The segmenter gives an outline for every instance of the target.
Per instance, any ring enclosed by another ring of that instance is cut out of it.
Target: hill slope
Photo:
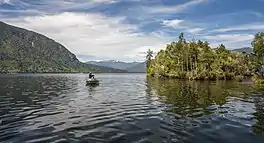
[[[143,62],[126,62],[110,60],[108,61],[98,61],[100,62],[94,61],[92,61],[86,62],[90,64],[97,65],[107,67],[118,69],[127,70],[125,71],[132,72],[138,72],[142,73],[146,71],[146,67],[145,64],[147,63]]]
[[[145,73],[146,71],[146,63],[144,62],[140,63],[139,63],[133,66],[126,69],[128,72],[134,72]]]
[[[243,47],[245,48],[233,49],[232,51],[240,52],[251,53],[253,52],[253,49],[249,47]]]
[[[93,65],[86,64],[82,63],[77,59],[75,55],[68,50],[62,45],[47,37],[43,35],[24,29],[13,26],[0,22],[0,73],[13,72],[40,72],[38,73],[47,72],[86,72],[90,71],[97,72],[126,72],[123,70],[121,70]]]

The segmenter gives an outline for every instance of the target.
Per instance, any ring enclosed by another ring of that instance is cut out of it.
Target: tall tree
[[[255,35],[254,40],[252,42],[253,51],[257,57],[258,61],[259,61],[258,68],[262,67],[262,70],[261,70],[263,73],[264,65],[264,32],[260,32],[256,34]]]
[[[260,32],[256,34],[255,35],[254,40],[253,40],[251,44],[252,44],[253,50],[256,55],[262,57],[264,56],[264,32]]]
[[[148,49],[146,57],[146,67],[149,68],[150,66],[153,55],[153,51],[149,49]]]
[[[179,41],[177,42],[181,43],[184,43],[185,42],[184,33],[180,33],[179,37]]]

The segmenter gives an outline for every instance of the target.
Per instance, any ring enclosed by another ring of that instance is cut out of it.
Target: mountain
[[[112,68],[125,70],[129,72],[144,72],[146,71],[145,62],[125,62],[112,60],[109,60],[105,61],[98,61],[100,62],[94,61],[89,61],[86,63],[96,65],[107,67],[108,67]]]
[[[146,71],[146,62],[141,62],[143,63],[139,63],[131,67],[124,69],[127,70],[128,72],[132,72],[145,73]]]
[[[240,52],[251,53],[253,52],[253,49],[249,47],[243,47],[245,48],[233,49],[232,51]]]
[[[85,68],[85,70],[80,71],[83,72],[88,72],[90,71],[100,73],[127,73],[128,71],[126,70],[118,69],[107,67],[95,65],[91,64],[81,63]]]
[[[49,72],[47,73],[58,72],[86,72],[90,71],[95,72],[127,72],[124,70],[104,67],[96,65],[86,64],[79,61],[76,56],[59,43],[45,36],[32,31],[17,27],[6,24],[7,23],[0,22],[0,73],[8,73],[13,72],[26,73],[30,72],[37,73],[42,73]]]
[[[118,69],[125,69],[129,68],[138,64],[138,62],[125,62],[112,60],[109,60],[105,61],[98,61],[100,62],[94,61],[89,61],[86,63],[90,64],[102,66],[113,68]]]

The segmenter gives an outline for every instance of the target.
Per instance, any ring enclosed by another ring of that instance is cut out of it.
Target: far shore
[[[18,74],[87,74],[90,72],[84,72],[86,73],[82,72],[43,72],[29,73],[31,72],[25,73],[20,72],[22,73],[11,72],[13,73],[0,73],[2,75]],[[145,74],[145,72],[93,72],[91,73],[98,74],[113,74],[111,73],[116,74],[129,74],[138,73]]]

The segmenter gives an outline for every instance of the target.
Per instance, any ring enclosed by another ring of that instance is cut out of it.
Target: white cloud
[[[118,1],[116,0],[92,0],[93,2],[98,3],[116,3]]]
[[[235,31],[250,30],[263,30],[264,28],[264,24],[253,24],[249,25],[244,25],[231,27],[218,29],[211,31],[214,32],[224,32]]]
[[[197,34],[201,31],[205,29],[199,28],[190,28],[192,24],[193,23],[189,23],[184,20],[176,19],[172,20],[166,20],[162,21],[162,25],[176,29],[184,29],[184,31],[185,31],[192,34]]]
[[[11,1],[12,0],[0,0],[0,4],[12,4]]]
[[[132,58],[124,55],[137,55],[141,54],[141,47],[146,51],[146,46],[150,48],[157,49],[163,48],[160,45],[165,45],[165,42],[171,39],[164,39],[167,37],[160,37],[153,34],[148,34],[148,35],[141,33],[134,32],[138,30],[137,26],[132,25],[123,23],[124,17],[111,18],[100,14],[91,13],[87,14],[83,13],[61,13],[54,15],[36,16],[12,19],[5,19],[4,21],[10,24],[21,27],[41,33],[53,39],[66,46],[69,50],[77,55],[88,55],[98,57],[106,57],[110,59],[119,60],[131,61],[136,60],[143,60],[144,57],[137,56]]]
[[[130,55],[130,53],[123,56],[128,57],[134,59],[144,59],[147,53],[147,50],[150,49],[155,53],[157,53],[159,50],[164,49],[166,48],[166,44],[164,43],[160,43],[162,44],[158,44],[154,46],[143,46],[139,48],[133,49],[131,53]],[[137,54],[132,54],[135,53]]]
[[[191,0],[185,3],[174,6],[158,6],[150,7],[146,7],[146,10],[151,13],[175,13],[173,14],[180,12],[181,12],[192,6],[194,6],[201,3],[207,2],[209,0]]]
[[[161,23],[165,26],[170,27],[177,29],[178,28],[182,28],[182,25],[181,25],[184,21],[185,20],[175,19],[173,20],[165,20]]]
[[[43,12],[41,12],[35,9],[31,9],[21,10],[18,9],[18,10],[2,9],[0,9],[0,12],[4,12],[5,14],[5,12],[10,13],[17,13],[32,14],[43,14]]]
[[[241,41],[252,40],[254,37],[254,35],[248,34],[219,34],[221,35],[207,36],[203,36],[203,38],[210,40],[224,41],[231,42],[237,42]]]
[[[191,28],[186,30],[186,31],[190,33],[195,34],[205,29],[199,28]]]
[[[36,14],[36,10],[38,13],[39,14],[52,14],[60,12],[64,12],[78,10],[87,9],[85,10],[101,5],[105,5],[115,3],[117,3],[119,0],[72,0],[41,0],[37,2],[27,2],[19,0],[0,0],[0,4],[3,3],[5,3],[13,5],[21,9],[0,9],[0,12],[18,13],[23,14]]]
[[[254,35],[248,34],[219,34],[221,35],[207,36],[202,36],[203,39],[210,41],[210,46],[214,48],[218,46],[219,44],[223,43],[229,49],[239,48],[244,47],[249,47],[250,45],[250,43],[254,37]]]

